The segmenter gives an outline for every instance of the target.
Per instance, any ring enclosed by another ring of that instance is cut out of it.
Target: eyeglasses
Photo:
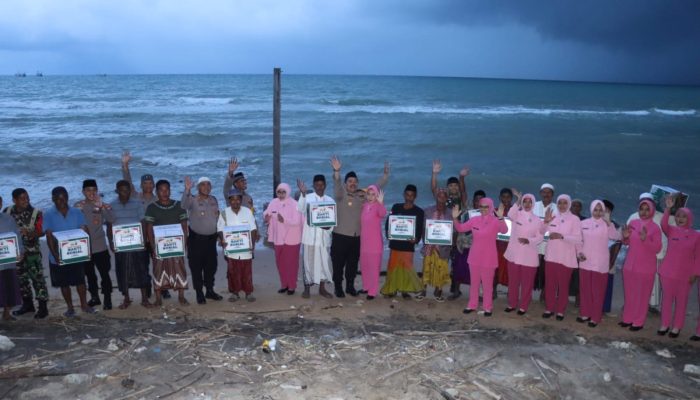
[[[282,193],[286,193],[286,191],[284,190],[278,190],[275,192],[279,194]]]
[[[480,209],[483,209],[488,210],[489,208],[489,206],[479,206]]]

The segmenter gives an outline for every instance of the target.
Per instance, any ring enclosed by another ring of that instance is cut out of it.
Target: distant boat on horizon
[[[18,72],[13,76],[18,77],[25,77],[27,76],[26,73],[22,72]]]
[[[43,77],[43,73],[41,71],[37,71],[36,74],[37,77]]]

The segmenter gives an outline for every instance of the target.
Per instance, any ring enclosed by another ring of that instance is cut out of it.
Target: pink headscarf
[[[598,205],[599,203],[605,212],[605,204],[600,200],[594,200],[593,202],[592,200],[590,207],[590,211],[591,217],[595,219],[593,212],[597,205]]]
[[[297,212],[297,208],[296,201],[292,198],[291,193],[291,187],[286,183],[281,183],[277,186],[277,190],[286,190],[286,196],[284,200],[281,200],[278,198],[273,199],[269,204],[264,214],[271,214],[272,212],[276,212],[282,215],[286,219],[291,218],[292,213]]]
[[[522,199],[524,200],[528,197],[531,201],[532,205],[530,210],[528,211],[525,210],[524,205],[521,210],[530,213],[532,213],[533,212],[536,201],[535,195],[528,193],[524,195]]]
[[[643,199],[639,204],[639,208],[641,208],[641,205],[646,203],[649,207],[650,211],[649,217],[642,220],[646,221],[653,219],[653,217],[656,211],[656,206],[654,202],[652,200],[648,199]],[[641,216],[640,214],[640,219],[642,219]]]
[[[379,187],[376,185],[372,184],[367,188],[367,192],[372,191],[376,194],[374,195],[378,195],[380,191]]]
[[[686,225],[682,226],[678,226],[681,228],[693,230],[693,225],[694,217],[693,213],[690,209],[686,207],[681,207],[683,208],[679,208],[676,212],[676,215],[679,211],[684,212],[687,218],[687,221]]]
[[[486,216],[490,216],[493,217],[494,215],[494,207],[493,200],[487,197],[483,197],[485,198],[480,199],[479,204],[480,206],[485,205],[487,205],[489,209],[488,208],[488,212]]]
[[[570,212],[571,202],[571,198],[569,195],[565,194],[562,194],[558,196],[556,201],[557,207],[557,213],[558,213],[561,215],[566,214]],[[563,213],[559,213],[558,205],[559,201],[563,199],[568,201],[568,206],[565,212]]]

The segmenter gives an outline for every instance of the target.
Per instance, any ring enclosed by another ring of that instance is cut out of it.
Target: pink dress
[[[361,214],[360,257],[360,266],[362,274],[363,289],[367,291],[369,296],[376,296],[379,290],[379,277],[383,252],[382,223],[387,212],[383,204],[375,201],[376,202],[366,202],[363,206]]]

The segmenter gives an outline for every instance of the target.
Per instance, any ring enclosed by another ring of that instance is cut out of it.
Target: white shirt
[[[247,225],[250,229],[250,231],[257,230],[257,225],[252,211],[248,207],[242,206],[237,214],[229,207],[225,208],[219,215],[217,226],[217,232],[223,232],[224,227],[229,226]],[[252,258],[252,251],[248,251],[224,256],[232,259],[245,260]]]
[[[539,218],[544,219],[545,215],[547,209],[552,209],[550,210],[555,211],[555,203],[551,202],[548,206],[545,207],[542,201],[537,201],[533,208],[533,214]],[[542,241],[538,246],[538,252],[541,256],[545,254],[546,246],[546,241]]]
[[[307,203],[324,202],[335,202],[335,200],[327,195],[319,196],[315,193],[312,193],[300,196],[298,203],[298,210],[304,216],[304,220],[302,236],[302,244],[313,246],[321,246],[330,247],[331,245],[332,232],[333,228],[327,229],[323,229],[319,227],[311,227],[306,220],[307,210]]]

